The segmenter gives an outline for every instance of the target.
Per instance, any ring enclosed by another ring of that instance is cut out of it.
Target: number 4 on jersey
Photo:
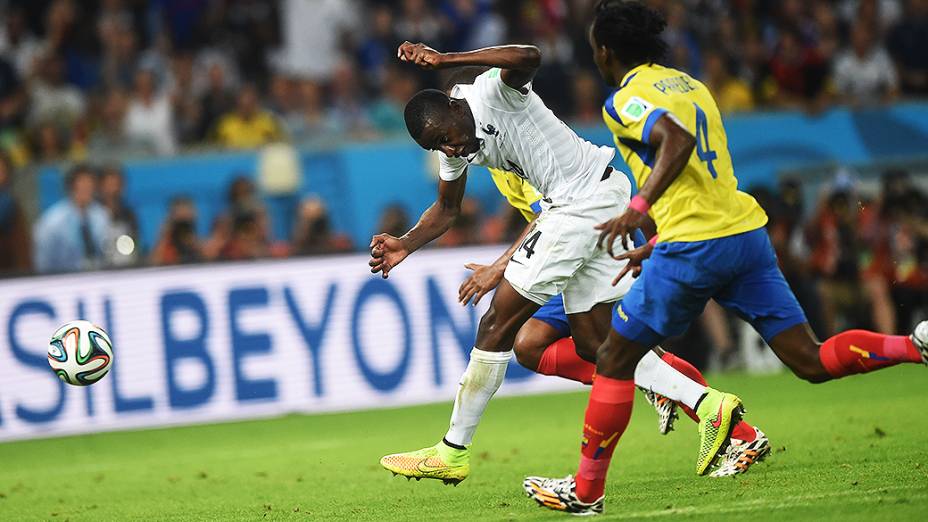
[[[717,155],[716,151],[710,149],[707,118],[704,112],[698,105],[694,103],[694,107],[696,112],[696,150],[698,158],[705,163],[713,179],[717,179],[717,173],[713,161],[717,159]]]
[[[528,236],[520,247],[520,250],[526,250],[526,259],[530,259],[535,252],[535,247],[541,234],[541,230],[539,230]]]

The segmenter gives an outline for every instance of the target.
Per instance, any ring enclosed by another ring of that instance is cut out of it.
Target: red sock
[[[603,495],[607,472],[616,444],[629,423],[633,404],[635,386],[633,380],[618,380],[599,375],[593,384],[585,417],[580,462],[576,477],[576,494],[582,502],[592,502]]]
[[[908,336],[893,336],[861,330],[850,330],[838,334],[828,339],[821,345],[819,355],[821,363],[832,377],[838,378],[854,374],[863,373],[905,362],[921,363],[922,359],[918,350]]]
[[[594,364],[584,360],[577,355],[574,340],[570,337],[557,340],[545,349],[538,366],[537,372],[545,375],[558,376],[586,384],[591,384],[595,368]]]
[[[699,370],[687,361],[669,352],[664,352],[662,359],[676,370],[692,380],[704,385],[709,385]],[[744,421],[740,421],[734,428],[732,432],[732,437],[750,442],[756,438],[756,433],[753,426]],[[695,422],[699,422],[699,418],[692,409],[678,402],[678,406]]]

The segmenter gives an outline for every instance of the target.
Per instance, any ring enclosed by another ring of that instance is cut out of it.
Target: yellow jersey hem
[[[694,234],[682,233],[684,234],[667,234],[659,232],[659,243],[670,242],[692,242],[703,241],[722,238],[756,230],[764,227],[768,223],[767,215],[764,218],[760,223],[753,223],[746,225],[741,225],[714,231]]]

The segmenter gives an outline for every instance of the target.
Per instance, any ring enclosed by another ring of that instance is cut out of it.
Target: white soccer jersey
[[[451,97],[466,99],[475,119],[477,136],[481,143],[481,149],[469,159],[440,155],[440,178],[452,182],[465,172],[469,163],[510,171],[526,179],[549,200],[556,204],[587,197],[596,192],[602,175],[616,153],[612,147],[597,146],[581,138],[547,108],[541,98],[531,90],[531,82],[525,86],[527,95],[506,85],[500,77],[500,69],[494,68],[478,76],[472,85],[462,84],[453,87]]]

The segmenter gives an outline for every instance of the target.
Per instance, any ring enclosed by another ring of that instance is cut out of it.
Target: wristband
[[[656,234],[653,236],[652,236],[648,242],[652,247],[655,246],[658,241],[658,237],[660,237]]]
[[[651,205],[649,204],[647,200],[640,195],[635,195],[628,204],[628,208],[632,209],[642,214],[647,214],[648,211]]]

